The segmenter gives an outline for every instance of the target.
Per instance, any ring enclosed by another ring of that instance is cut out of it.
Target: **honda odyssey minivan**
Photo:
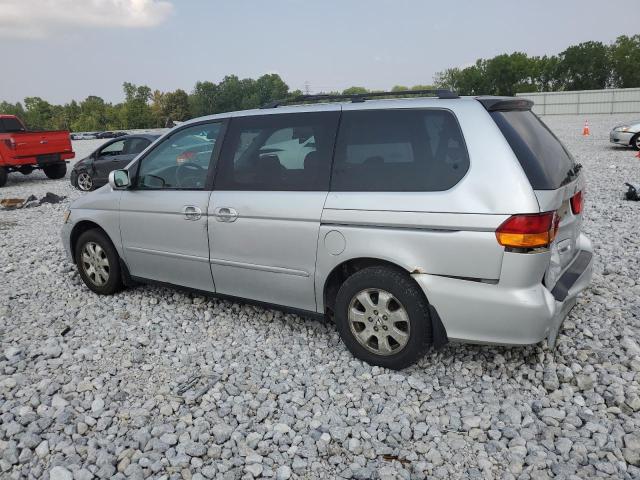
[[[167,285],[332,318],[346,346],[359,359],[396,370],[416,362],[429,349],[453,341],[515,345],[534,344],[545,340],[553,347],[564,319],[591,278],[593,257],[591,243],[581,231],[585,180],[579,164],[531,109],[530,100],[502,97],[458,97],[450,91],[400,92],[421,97],[375,99],[379,94],[303,97],[294,105],[276,102],[261,109],[220,114],[188,121],[167,133],[122,170],[112,171],[108,185],[75,201],[66,215],[61,238],[88,289],[107,296],[139,282]]]

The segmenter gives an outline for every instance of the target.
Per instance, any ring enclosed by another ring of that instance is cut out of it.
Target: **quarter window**
[[[433,109],[429,110],[369,110],[344,112],[337,141],[331,185],[333,191],[442,191],[453,187],[465,174],[469,167],[469,158],[460,128],[454,115],[450,111]]]
[[[220,166],[215,183],[215,189],[224,190],[321,191],[328,189],[330,167],[335,135],[339,116],[339,112],[315,112],[295,114],[277,114],[248,117],[238,117],[232,119],[223,149]]]
[[[141,160],[136,181],[137,189],[180,189],[199,190],[204,189],[208,172],[216,142],[221,132],[222,124],[216,123],[200,124],[178,130],[163,140]]]

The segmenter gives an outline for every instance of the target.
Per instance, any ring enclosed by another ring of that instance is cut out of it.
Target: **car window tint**
[[[125,146],[125,141],[119,141],[112,143],[103,148],[100,152],[100,156],[111,156],[118,155],[122,154]]]
[[[178,189],[203,189],[205,185],[208,171],[217,139],[222,127],[222,123],[212,123],[200,124],[178,130],[160,142],[141,160],[135,184],[139,189],[161,189],[165,188]]]
[[[220,167],[215,183],[215,189],[226,190],[320,191],[328,189],[329,173],[334,142],[339,116],[339,112],[314,112],[295,114],[280,114],[233,118],[222,153]]]
[[[519,111],[501,111],[491,112],[492,117],[507,140],[534,189],[539,190],[555,190],[573,178],[569,173],[575,165],[574,159],[560,141],[542,121],[532,111]]]
[[[136,138],[132,139],[126,140],[126,144],[125,151],[128,154],[137,154],[141,152],[150,144],[149,140],[142,138]]]
[[[13,133],[24,132],[25,130],[24,126],[15,118],[5,118],[0,120],[0,133]]]
[[[451,188],[464,176],[469,167],[469,158],[459,125],[454,115],[447,110],[432,109],[428,110],[369,110],[344,112],[342,118],[337,141],[330,189],[337,191],[442,191]]]

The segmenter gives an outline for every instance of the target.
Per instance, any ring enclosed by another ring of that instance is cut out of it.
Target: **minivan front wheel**
[[[86,286],[96,293],[104,295],[110,295],[122,289],[122,281],[118,254],[108,237],[101,231],[97,229],[92,229],[81,234],[77,242],[75,250],[75,258],[79,273]]]
[[[375,266],[362,269],[351,276],[341,286],[336,298],[335,313],[337,327],[343,341],[354,356],[371,364],[393,369],[402,369],[416,362],[425,354],[432,342],[432,331],[427,301],[422,292],[409,275],[398,269],[382,266]]]
[[[631,146],[636,150],[640,150],[640,133],[637,133],[632,139],[630,143]]]

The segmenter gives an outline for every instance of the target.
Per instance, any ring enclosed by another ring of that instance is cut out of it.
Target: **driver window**
[[[119,141],[112,143],[105,147],[100,151],[100,157],[106,157],[118,155],[122,154],[124,149],[125,141]]]
[[[204,189],[208,171],[217,139],[221,129],[222,123],[210,123],[191,126],[177,131],[157,145],[152,151],[141,160],[135,186],[140,189],[180,189],[199,190]]]

